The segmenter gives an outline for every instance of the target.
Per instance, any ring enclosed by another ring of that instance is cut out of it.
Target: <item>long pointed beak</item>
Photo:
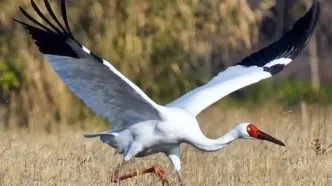
[[[283,146],[285,146],[285,144],[281,141],[263,132],[259,130],[257,132],[257,136],[256,138],[263,140],[269,141],[276,144]]]

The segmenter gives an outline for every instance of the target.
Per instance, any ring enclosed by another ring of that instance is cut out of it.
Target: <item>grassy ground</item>
[[[240,140],[233,143],[221,151],[210,153],[201,152],[187,145],[182,145],[183,174],[187,185],[232,185],[236,186],[243,185],[282,185],[332,185],[332,153],[328,147],[332,142],[331,108],[313,106],[300,112],[301,108],[289,110],[265,105],[264,108],[235,109],[227,110],[223,108],[212,108],[201,115],[199,119],[206,135],[212,138],[218,137],[237,124],[244,121],[253,122],[264,131],[284,141],[287,146],[283,147],[255,140]],[[28,133],[21,131],[0,133],[0,185],[110,185],[111,172],[121,160],[120,156],[114,155],[114,151],[97,140],[87,140],[82,137],[83,131],[71,131],[55,134],[39,134],[32,132]],[[136,159],[121,171],[129,172],[141,167],[148,167],[155,164],[161,164],[167,171],[172,171],[172,167],[165,156],[162,154]],[[121,185],[162,185],[154,175],[145,175],[122,182]],[[171,172],[170,178],[171,185],[175,185],[175,175]]]

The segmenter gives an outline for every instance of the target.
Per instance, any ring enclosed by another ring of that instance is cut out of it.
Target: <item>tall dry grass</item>
[[[231,109],[215,107],[204,112],[199,118],[204,133],[211,138],[218,137],[237,124],[244,121],[253,122],[264,131],[280,139],[285,142],[286,148],[266,142],[254,140],[240,140],[231,144],[221,151],[210,153],[201,152],[187,145],[182,145],[182,154],[183,172],[186,184],[191,186],[211,186],[218,185],[237,186],[241,185],[252,186],[266,185],[295,186],[323,186],[332,185],[332,150],[329,146],[332,142],[331,114],[332,109],[320,106],[308,106],[302,114],[300,108],[289,109],[280,107],[266,105],[261,107],[251,108],[235,108]],[[114,151],[97,140],[87,140],[82,137],[83,131],[66,130],[66,132],[50,134],[19,131],[0,133],[0,185],[112,185],[110,180],[112,171],[121,160],[120,156],[114,155]],[[125,173],[133,171],[140,168],[158,164],[170,171],[170,185],[176,185],[174,174],[170,163],[164,155],[158,154],[152,156],[136,159],[121,171]],[[144,175],[122,182],[121,185],[162,185],[155,175]]]

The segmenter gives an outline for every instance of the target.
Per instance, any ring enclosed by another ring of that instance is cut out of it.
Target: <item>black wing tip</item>
[[[301,51],[305,46],[309,40],[315,29],[319,18],[320,12],[320,6],[319,2],[313,1],[313,2],[310,9],[300,18],[294,23],[293,27],[280,38],[280,40],[286,40],[283,42],[288,43],[289,47],[286,49],[289,50],[285,52],[283,56],[278,56],[280,57],[288,57],[292,59],[294,59]],[[297,49],[292,49],[292,47],[294,47]]]
[[[320,3],[315,1],[314,0],[311,7],[307,12],[307,13],[300,18],[294,25],[292,29],[284,35],[290,35],[291,38],[293,36],[294,40],[289,43],[292,47],[295,47],[295,49],[287,49],[290,51],[286,52],[286,55],[280,57],[287,57],[293,59],[291,60],[295,59],[306,45],[314,32],[319,19],[320,11]],[[290,39],[286,36],[285,40],[286,39]]]
[[[307,13],[300,18],[294,25],[292,29],[292,30],[297,28],[295,27],[299,27],[306,28],[303,30],[307,30],[304,32],[306,32],[310,35],[311,35],[315,28],[317,24],[319,18],[320,12],[320,6],[319,2],[313,2],[312,6],[311,7],[307,12]],[[306,36],[309,37],[311,36]]]
[[[310,14],[310,16],[312,19],[317,21],[320,13],[320,3],[316,1],[313,1],[313,2],[310,8],[307,13],[302,17],[304,17],[309,14]]]
[[[299,55],[302,50],[306,45],[310,39],[315,29],[319,18],[320,12],[320,6],[319,2],[313,1],[311,8],[307,11],[307,13],[300,18],[296,22],[291,30],[286,33],[280,40],[289,40],[288,45],[289,45],[286,49],[283,54],[278,56],[278,58],[280,58],[284,57],[289,58],[293,60]],[[263,70],[270,73],[273,75],[277,74],[283,70],[283,68],[287,65],[281,64],[276,64],[276,65],[269,67],[264,67]],[[291,41],[292,37],[294,41]]]
[[[277,41],[245,58],[235,65],[239,65],[247,67],[252,66],[265,67],[263,71],[268,71],[273,75],[279,73],[283,68],[279,67],[284,64],[277,64],[279,68],[266,67],[264,66],[268,63],[276,59],[282,58],[286,58],[295,59],[306,45],[311,37],[314,31],[318,21],[320,13],[320,2],[313,1],[310,9],[300,18],[296,21],[291,29],[287,32],[283,34],[281,38]]]
[[[63,19],[66,27],[69,34],[72,35],[72,33],[69,25],[67,16],[66,5],[65,0],[61,0],[61,10]]]
[[[20,6],[18,6],[23,15],[31,21],[39,26],[43,29],[50,32],[55,32],[61,35],[64,35],[68,37],[69,38],[74,39],[69,27],[68,25],[67,30],[65,29],[63,29],[63,27],[54,14],[53,10],[52,9],[49,4],[48,0],[44,0],[44,3],[46,7],[48,12],[52,17],[54,21],[58,24],[59,28],[56,26],[48,19],[44,16],[37,5],[34,0],[30,0],[30,3],[33,8],[40,18],[41,17],[46,23],[46,25],[51,26],[52,29],[50,29],[46,26],[37,21],[29,14],[25,10],[25,9]],[[61,3],[62,3],[61,6],[65,6],[65,0],[62,0]],[[67,27],[68,24],[69,23],[65,23]],[[62,30],[60,32],[59,27]]]
[[[23,25],[24,23],[21,21],[17,19],[12,17],[11,19],[15,22],[16,22]]]
[[[316,26],[319,19],[320,11],[320,3],[315,1],[314,0],[311,7],[305,15],[296,22],[301,22],[301,19],[303,19],[303,22],[307,22],[307,29],[310,34],[313,32]],[[295,22],[294,27],[296,24]]]
[[[68,43],[70,43],[70,41],[74,41],[75,43],[79,44],[72,35],[70,31],[66,30],[59,30],[63,28],[63,26],[55,20],[60,28],[58,28],[48,20],[45,20],[46,18],[41,12],[33,0],[31,0],[31,4],[36,12],[46,23],[45,25],[37,21],[20,6],[19,8],[23,15],[30,20],[30,21],[39,26],[33,26],[27,23],[21,21],[17,19],[13,18],[14,21],[24,26],[24,27],[35,41],[35,43],[38,47],[40,52],[44,54],[54,55],[58,55],[71,57],[78,58],[78,54],[74,50]],[[53,12],[54,11],[50,12],[50,7],[47,8],[48,13],[52,14]],[[46,25],[50,26],[52,28],[48,28]],[[54,20],[53,14],[52,16]]]

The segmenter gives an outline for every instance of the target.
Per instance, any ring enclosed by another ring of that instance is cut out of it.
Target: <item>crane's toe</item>
[[[153,168],[153,172],[162,179],[163,179],[163,180],[167,178],[168,174],[167,173],[164,169],[157,165],[152,167]]]
[[[116,172],[112,174],[111,181],[114,183],[118,183],[120,180],[120,175],[118,171],[116,171]]]
[[[168,179],[167,180],[168,175],[166,171],[162,168],[159,166],[157,165],[152,167],[153,173],[157,175],[162,180],[162,184],[163,186],[166,184],[164,183],[169,184]]]

